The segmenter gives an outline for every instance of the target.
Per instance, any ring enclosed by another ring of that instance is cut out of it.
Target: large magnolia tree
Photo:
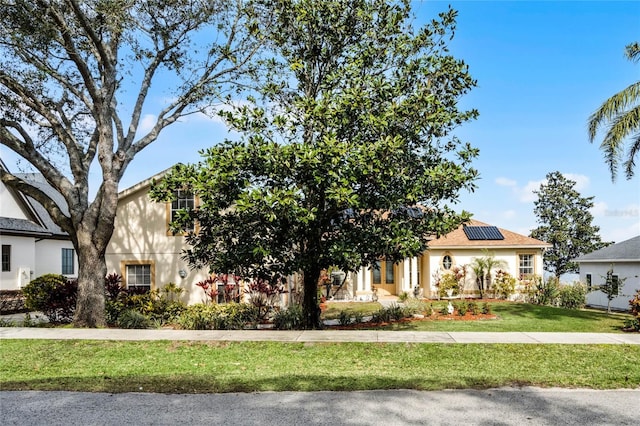
[[[534,192],[539,197],[534,203],[534,210],[539,226],[532,231],[530,236],[549,243],[553,246],[545,251],[543,257],[545,271],[553,272],[558,279],[562,274],[579,272],[579,265],[573,260],[580,256],[607,246],[612,243],[603,242],[599,234],[599,227],[592,224],[593,216],[590,211],[594,206],[593,197],[583,197],[575,188],[576,182],[563,176],[559,171],[547,173],[545,182],[541,184],[540,189]]]
[[[475,85],[464,62],[448,54],[447,43],[454,32],[456,11],[449,10],[421,28],[411,28],[410,1],[364,0],[279,0],[272,3],[274,22],[264,34],[274,57],[263,63],[265,85],[239,109],[223,114],[231,126],[244,135],[242,142],[225,142],[206,151],[201,164],[176,166],[154,189],[155,199],[168,200],[176,189],[191,189],[201,202],[199,209],[184,213],[174,225],[177,229],[189,229],[195,218],[199,224],[186,240],[193,246],[185,255],[192,267],[206,267],[219,272],[234,272],[247,277],[281,276],[295,272],[303,273],[305,328],[319,327],[317,284],[322,269],[335,266],[344,271],[355,271],[362,266],[370,266],[383,257],[390,263],[424,252],[429,237],[449,232],[470,216],[466,213],[457,213],[447,204],[456,201],[460,190],[473,190],[477,173],[470,165],[478,150],[452,136],[453,129],[478,115],[475,110],[461,111],[457,100]]]
[[[253,6],[244,1],[220,0],[1,0],[0,8],[0,142],[30,163],[65,200],[64,207],[22,179],[3,171],[1,177],[4,183],[34,198],[46,208],[55,223],[69,234],[79,258],[79,288],[75,324],[83,326],[104,326],[104,304],[105,250],[112,235],[117,202],[118,183],[137,153],[155,141],[162,130],[184,116],[202,110],[225,94],[230,82],[238,83],[256,51],[258,36]],[[161,77],[166,103],[158,105],[149,100],[151,88]],[[150,130],[144,133],[140,126],[143,113],[155,115],[156,119]],[[101,177],[94,198],[89,195],[89,175]]]

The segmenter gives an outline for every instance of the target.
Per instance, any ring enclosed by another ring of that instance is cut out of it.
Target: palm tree
[[[473,258],[470,266],[476,277],[476,281],[480,294],[480,298],[483,298],[485,289],[489,290],[491,282],[491,272],[494,268],[506,266],[506,261],[495,259],[495,256],[485,250],[485,256],[478,258]]]
[[[593,143],[598,129],[606,124],[610,124],[608,130],[600,146],[605,156],[605,160],[611,171],[612,180],[615,181],[619,161],[626,155],[624,162],[626,178],[630,179],[634,176],[635,158],[640,150],[640,81],[637,81],[605,101],[597,111],[590,116],[588,125],[589,137],[590,142]],[[634,62],[640,61],[640,43],[635,42],[626,46],[625,53],[628,59]],[[625,155],[625,138],[631,136],[631,142]]]

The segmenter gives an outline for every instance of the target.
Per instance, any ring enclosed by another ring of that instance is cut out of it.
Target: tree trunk
[[[320,309],[318,304],[317,289],[318,289],[317,285],[320,274],[320,268],[314,265],[303,271],[304,279],[304,295],[303,304],[304,326],[305,329],[317,329],[321,328],[320,317]]]
[[[79,257],[78,286],[78,292],[76,310],[73,324],[77,327],[102,327],[106,326],[105,315],[105,298],[104,281],[107,271],[104,250],[101,255],[95,247],[85,247],[77,252]]]

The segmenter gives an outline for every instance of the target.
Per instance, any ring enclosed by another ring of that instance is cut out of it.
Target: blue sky
[[[640,41],[640,2],[481,1],[413,1],[417,24],[432,18],[450,4],[459,11],[456,37],[451,44],[452,53],[469,64],[471,73],[479,85],[461,101],[462,107],[479,109],[480,118],[459,128],[457,135],[480,149],[480,155],[475,164],[481,175],[474,193],[462,193],[457,208],[471,211],[476,219],[523,234],[536,227],[532,190],[538,189],[547,172],[559,171],[577,181],[577,189],[584,196],[594,196],[594,223],[600,227],[602,239],[618,242],[640,234],[640,167],[636,168],[636,177],[628,182],[621,173],[614,184],[597,143],[589,144],[587,137],[587,118],[607,98],[640,78],[640,64],[635,64],[624,58],[624,46],[633,41]],[[127,170],[119,188],[124,189],[165,169],[178,162],[198,162],[198,152],[229,136],[222,123],[194,116],[174,125],[162,133],[158,141],[139,154]],[[3,148],[2,156],[11,169],[13,155]],[[153,119],[153,111],[149,110],[149,119]]]

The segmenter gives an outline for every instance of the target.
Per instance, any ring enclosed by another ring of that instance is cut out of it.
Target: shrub
[[[460,316],[464,316],[468,311],[469,307],[467,303],[465,302],[459,302],[455,304],[455,307],[457,311]]]
[[[542,305],[557,305],[559,294],[559,280],[555,277],[551,277],[545,282],[541,279],[536,280],[529,290],[529,298],[531,303]]]
[[[432,303],[423,300],[415,299],[409,299],[405,306],[405,311],[407,315],[411,315],[415,313],[420,314],[427,316],[431,316],[433,313],[433,307]]]
[[[625,324],[624,326],[625,330],[636,331],[640,331],[640,290],[637,290],[633,298],[629,302],[631,315],[635,318],[625,320]]]
[[[506,271],[501,269],[496,272],[495,277],[493,281],[493,287],[498,296],[504,299],[508,299],[515,291],[516,279],[510,274]]]
[[[355,312],[354,315],[354,322],[355,324],[359,324],[363,322],[364,320],[364,316],[362,312]]]
[[[258,278],[251,281],[245,291],[248,297],[248,302],[256,308],[260,320],[264,320],[268,318],[279,304],[280,300],[280,295],[286,291],[282,282],[282,280],[274,279],[275,284],[268,281],[269,280]]]
[[[51,323],[58,324],[71,322],[75,311],[77,296],[77,280],[69,280],[62,275],[51,274],[47,274],[33,280],[22,289],[25,296],[25,306],[30,310],[43,312]]]
[[[119,317],[117,321],[118,327],[125,329],[146,329],[151,328],[152,323],[150,318],[137,311],[133,310],[125,310]]]
[[[351,316],[349,312],[345,310],[344,310],[339,313],[338,321],[339,325],[344,326],[351,324]]]
[[[105,285],[105,293],[106,299],[111,301],[115,301],[121,292],[126,290],[122,286],[122,278],[119,274],[114,273],[106,275],[104,283]]]
[[[576,282],[572,285],[564,285],[559,288],[558,297],[558,306],[569,309],[579,309],[585,306],[586,302],[586,288],[583,284]]]
[[[274,328],[280,330],[290,330],[301,329],[303,326],[304,315],[302,305],[295,304],[285,309],[279,310],[275,313],[273,321]]]
[[[491,305],[487,302],[485,302],[482,306],[482,313],[487,315],[492,314],[492,310]]]
[[[221,305],[213,305],[197,304],[186,307],[177,320],[178,325],[184,329],[200,330],[223,329],[243,329],[249,324],[254,324],[257,320],[257,313],[254,307],[250,305],[242,303],[229,303]]]
[[[453,289],[453,295],[459,295],[459,283],[456,277],[456,275],[450,272],[445,272],[439,279],[438,284],[440,297],[444,297],[447,296],[447,289]]]
[[[474,301],[473,302],[469,302],[469,308],[471,311],[473,315],[478,315],[481,313],[481,309],[478,303]]]
[[[398,295],[398,301],[402,303],[406,302],[408,300],[409,296],[408,292],[404,291]]]

